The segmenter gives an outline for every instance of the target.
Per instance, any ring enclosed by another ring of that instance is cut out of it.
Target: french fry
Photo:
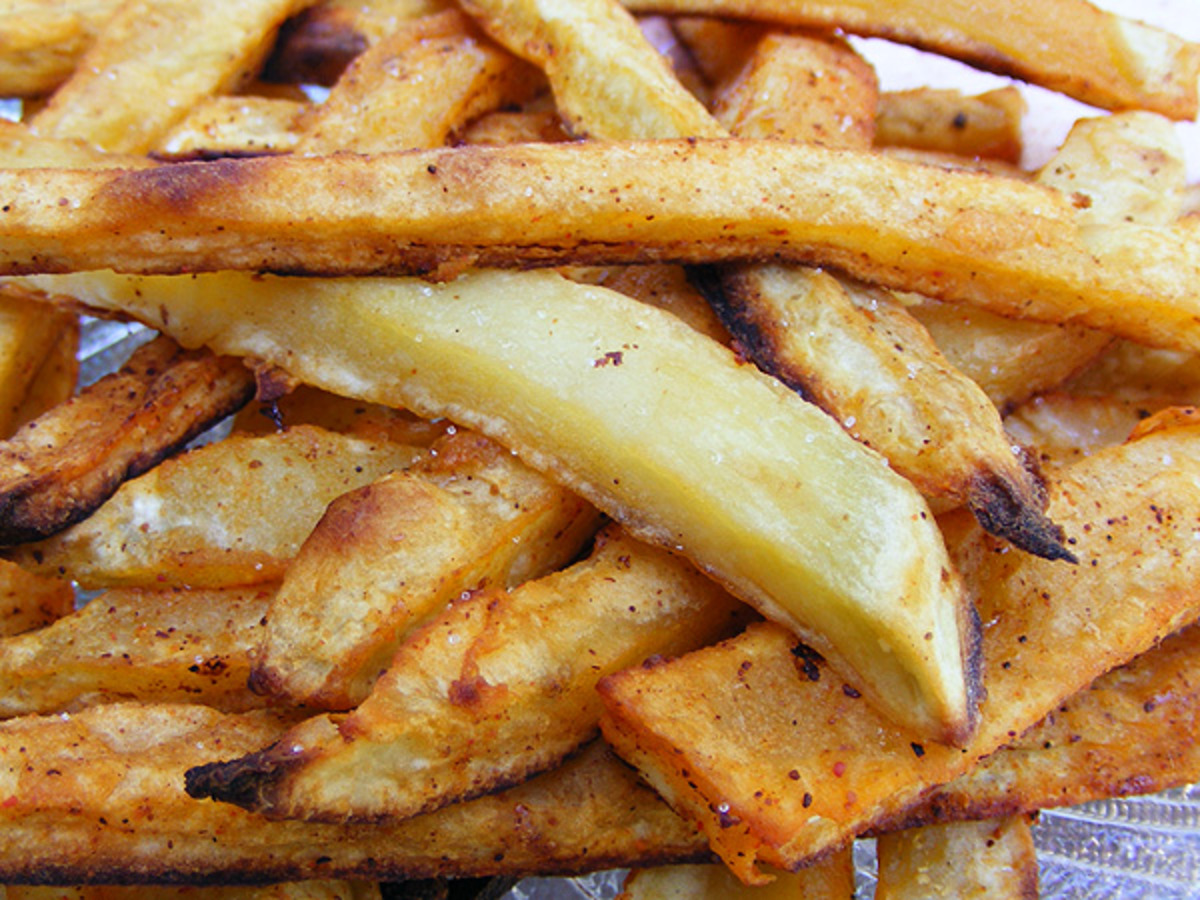
[[[876,121],[875,140],[878,147],[897,146],[962,156],[994,159],[1017,165],[1021,162],[1023,147],[1021,125],[1026,103],[1017,88],[1010,86],[971,96],[952,90],[919,89],[881,93]]]
[[[255,690],[284,700],[327,709],[347,709],[363,701],[405,637],[456,600],[479,590],[512,587],[569,563],[598,527],[598,513],[571,492],[553,485],[496,444],[472,433],[459,432],[435,443],[428,455],[403,472],[391,475],[335,499],[299,550],[272,605],[251,678]]]
[[[220,587],[277,581],[332,498],[410,463],[422,452],[420,447],[350,437],[303,425],[278,435],[237,437],[211,444],[166,461],[138,477],[128,481],[86,519],[52,537],[11,547],[6,555],[31,571],[67,575],[86,588],[137,587]]]
[[[134,154],[107,153],[77,138],[51,138],[35,133],[24,123],[0,120],[0,158],[5,168],[65,167],[70,168],[146,168],[154,165],[153,161]]]
[[[94,885],[67,888],[57,887],[10,885],[5,888],[4,900],[379,900],[381,895],[377,885],[364,882],[354,883],[335,881],[307,881],[303,882],[288,882],[270,885],[201,887],[194,886]]]
[[[186,777],[189,795],[227,800],[270,817],[332,822],[401,819],[516,784],[557,764],[595,735],[601,705],[594,685],[603,676],[659,655],[674,655],[732,633],[746,620],[744,607],[682,560],[609,530],[588,560],[505,592],[503,588],[485,590],[456,603],[402,643],[368,697],[346,717],[320,716],[304,721],[259,754],[191,769]]]
[[[227,883],[329,879],[378,880],[583,871],[598,868],[707,860],[707,849],[693,828],[678,817],[599,743],[557,769],[516,788],[394,825],[324,825],[300,822],[271,822],[232,805],[193,800],[183,792],[183,771],[218,756],[250,752],[278,736],[287,722],[276,713],[223,714],[198,705],[114,704],[89,708],[69,717],[25,717],[0,723],[0,758],[9,777],[0,790],[0,878],[5,882],[77,884],[90,882]]]
[[[0,436],[9,437],[18,425],[23,405],[39,370],[66,332],[70,330],[75,317],[69,312],[52,310],[36,298],[15,292],[0,296]]]
[[[1186,121],[1197,114],[1197,76],[1200,72],[1200,47],[1167,32],[1100,9],[1082,0],[975,2],[971,0],[939,0],[932,4],[915,0],[886,0],[867,3],[860,0],[623,0],[631,11],[713,16],[764,21],[885,38],[931,50],[978,67],[1023,79],[1106,109],[1144,108]]]
[[[1190,287],[1200,273],[1200,230],[1184,219],[1167,227],[1120,223],[1081,230],[1070,197],[1037,185],[908,163],[874,154],[771,141],[661,141],[627,143],[594,141],[496,148],[475,146],[370,156],[220,160],[130,172],[51,170],[0,173],[0,266],[1,273],[110,268],[148,272],[239,268],[324,274],[415,271],[454,274],[471,262],[486,265],[676,261],[709,263],[750,257],[839,266],[864,280],[1033,318],[1078,321],[1153,345],[1190,349],[1200,346],[1195,296]]]
[[[77,316],[72,315],[59,318],[60,331],[50,351],[42,360],[14,417],[14,425],[18,427],[43,415],[56,406],[69,400],[76,392],[80,369],[79,353],[81,342],[81,325]]]
[[[1015,816],[1006,818],[923,827],[880,835],[876,844],[879,863],[875,900],[931,900],[935,898],[987,898],[991,900],[1035,900],[1039,896],[1036,852],[1028,818]]]
[[[554,142],[566,140],[568,136],[563,129],[557,113],[552,110],[543,109],[521,112],[499,111],[487,114],[467,125],[460,136],[463,144],[502,146],[525,142]]]
[[[716,864],[677,865],[635,870],[627,876],[617,900],[686,900],[700,896],[712,900],[786,900],[846,900],[854,896],[855,879],[852,855],[848,849],[832,855],[821,862],[796,872],[773,873],[775,879],[767,886],[747,887],[731,875],[726,867]]]
[[[302,123],[309,104],[291,99],[245,95],[213,97],[196,104],[187,115],[158,140],[154,149],[156,156],[169,159],[207,158],[212,156],[257,153],[275,153],[295,151],[303,132]]]
[[[956,559],[979,594],[985,695],[978,734],[963,751],[925,741],[878,718],[856,688],[830,672],[821,660],[775,625],[752,626],[742,636],[653,669],[630,670],[604,680],[599,687],[605,699],[604,735],[674,806],[700,822],[714,848],[744,881],[756,880],[755,861],[792,869],[879,822],[889,821],[936,786],[959,776],[976,760],[1007,743],[1101,674],[1141,653],[1199,613],[1193,569],[1200,561],[1195,538],[1200,505],[1192,469],[1198,428],[1175,423],[1076,463],[1051,482],[1050,514],[1065,527],[1080,565],[1064,566],[1024,554],[1004,553],[977,530],[963,529],[963,519],[944,520]],[[721,727],[731,715],[742,725],[738,731]]]
[[[62,580],[37,576],[8,561],[0,561],[0,635],[6,636],[19,634],[47,625],[72,611],[75,604],[75,592],[70,583]]]
[[[234,417],[231,430],[236,433],[264,435],[300,425],[314,425],[326,430],[370,440],[382,440],[428,448],[452,428],[447,422],[423,419],[406,410],[377,403],[368,403],[301,384],[276,399],[246,406]]]
[[[85,705],[131,699],[200,703],[236,712],[264,705],[247,687],[251,651],[260,637],[273,586],[201,591],[110,590],[44,628],[0,640],[0,717],[71,710]]]
[[[73,0],[63,3],[46,3],[39,0],[10,0],[0,11],[0,45],[5,49],[0,55],[0,95],[8,97],[34,97],[50,93],[71,75],[83,53],[121,4],[120,0]]]
[[[81,138],[106,150],[133,153],[145,152],[199,100],[215,94],[231,92],[253,74],[270,47],[275,31],[285,18],[310,4],[304,0],[265,0],[196,4],[180,0],[140,0],[123,4],[106,23],[73,74],[30,123],[36,132],[50,137]]]
[[[284,279],[230,273],[182,278],[138,278],[99,273],[40,283],[95,307],[125,310],[188,344],[206,343],[227,353],[251,355],[281,366],[306,383],[474,426],[555,477],[650,541],[677,547],[739,595],[790,623],[848,670],[861,670],[862,691],[922,732],[952,738],[969,733],[973,701],[968,680],[971,624],[940,533],[916,491],[821,412],[668,314],[601,288],[576,284],[550,272],[514,274],[494,271],[476,273],[439,286],[417,281]],[[252,311],[255,326],[243,330],[245,312]]]
[[[977,767],[939,788],[885,829],[1018,814],[1109,798],[1156,792],[1194,782],[1200,777],[1200,754],[1195,736],[1200,729],[1196,713],[1197,675],[1200,670],[1200,631],[1192,625],[1121,667],[1107,673],[1054,710],[1046,719],[980,762]]]
[[[12,544],[42,539],[90,515],[128,479],[147,471],[250,399],[254,381],[239,360],[182,350],[167,337],[139,347],[119,371],[96,382],[78,396],[24,425],[0,447],[0,541]],[[33,313],[53,326],[57,320],[35,306]]]

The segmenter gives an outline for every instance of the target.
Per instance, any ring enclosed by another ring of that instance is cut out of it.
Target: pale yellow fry
[[[941,898],[960,900],[1035,900],[1038,896],[1038,862],[1029,820],[1027,816],[1012,816],[999,819],[929,826],[881,835],[876,844],[879,863],[875,900],[934,900]]]
[[[199,100],[215,94],[230,93],[253,76],[272,43],[277,27],[289,16],[309,5],[313,0],[221,0],[199,4],[185,0],[129,0],[112,16],[73,74],[30,123],[36,132],[50,137],[83,139],[108,151],[143,153]]]
[[[284,366],[296,378],[348,395],[392,403],[475,427],[544,469],[651,541],[677,547],[745,599],[787,622],[848,668],[861,669],[864,688],[893,715],[923,732],[957,739],[969,731],[972,702],[962,669],[970,644],[964,601],[937,528],[917,491],[816,408],[671,316],[610,291],[572,283],[550,272],[514,273],[478,272],[439,286],[416,280],[282,279],[228,273],[206,276],[142,278],[99,273],[40,281],[48,291],[76,296],[91,306],[123,309],[189,344],[203,343]]]
[[[89,518],[46,540],[10,548],[9,556],[34,572],[65,573],[87,588],[190,586],[225,586],[278,580],[331,499],[413,461],[422,450],[414,446],[349,437],[302,425],[274,436],[229,438],[176,457],[127,482]]]
[[[711,900],[847,900],[854,895],[855,871],[852,851],[847,848],[797,872],[771,872],[771,884],[749,887],[736,879],[725,866],[718,864],[677,865],[633,870],[626,878],[617,900],[689,900],[702,897]]]
[[[137,172],[27,171],[0,174],[0,273],[111,268],[149,272],[238,268],[312,273],[457,272],[469,263],[505,265],[663,261],[700,262],[769,257],[838,267],[893,288],[987,306],[1006,315],[1085,322],[1153,345],[1200,348],[1200,302],[1193,287],[1200,277],[1200,221],[1190,216],[1166,227],[1118,223],[1082,228],[1070,198],[1043,186],[907,163],[879,155],[773,141],[661,141],[619,143],[595,141],[512,147],[465,147],[373,156],[225,160]]]
[[[76,392],[80,366],[79,354],[81,335],[81,324],[76,316],[69,316],[61,322],[59,335],[49,353],[42,361],[16,414],[14,425],[18,427],[41,416],[53,407],[68,400]]]
[[[154,165],[153,161],[131,154],[107,153],[77,138],[52,138],[37,134],[24,124],[0,119],[0,160],[5,168],[14,169],[48,167],[77,168],[144,168]]]
[[[1200,72],[1200,46],[1161,30],[1105,11],[1081,0],[837,0],[623,0],[632,11],[721,16],[844,31],[905,42],[1056,90],[1096,106],[1112,109],[1145,108],[1185,120],[1197,116],[1197,77]]]
[[[72,74],[80,58],[123,0],[6,0],[0,6],[0,80],[0,96],[31,97],[48,94]]]
[[[7,437],[21,424],[19,419],[24,404],[35,378],[75,318],[70,312],[55,311],[35,297],[16,292],[0,296],[0,435]]]
[[[303,132],[302,122],[309,105],[293,99],[255,96],[222,96],[207,99],[196,104],[183,120],[174,125],[157,143],[156,153],[161,156],[180,158],[228,153],[270,153],[291,151],[296,148]]]
[[[716,136],[721,132],[702,105],[676,79],[667,61],[645,40],[634,19],[616,4],[602,0],[469,0],[463,5],[498,42],[542,68],[550,80],[559,112],[575,135],[606,139],[634,134],[645,137]]]

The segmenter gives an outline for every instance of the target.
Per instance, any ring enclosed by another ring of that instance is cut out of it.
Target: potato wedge
[[[1094,455],[1059,473],[1051,483],[1050,515],[1062,523],[1081,565],[1066,566],[1004,550],[960,517],[945,521],[955,558],[979,594],[986,696],[976,737],[963,751],[925,741],[905,730],[884,724],[862,699],[856,686],[833,674],[820,658],[773,625],[751,626],[744,635],[652,669],[630,670],[601,682],[605,702],[604,735],[677,807],[700,822],[716,851],[745,880],[754,880],[756,860],[784,868],[797,866],[876,824],[888,822],[934,787],[961,775],[974,761],[1004,745],[1101,674],[1139,654],[1200,613],[1195,567],[1200,566],[1200,497],[1196,477],[1198,427],[1174,425]],[[739,731],[720,727],[731,715],[743,726]]]
[[[1184,121],[1196,117],[1200,47],[1160,29],[1102,10],[1084,0],[986,0],[937,0],[931,3],[918,0],[650,0],[622,0],[631,11],[713,16],[764,21],[885,38],[931,50],[981,68],[1024,79],[1106,109],[1146,108]]]
[[[370,441],[302,426],[277,435],[233,438],[196,449],[168,461],[125,484],[91,516],[53,537],[12,547],[6,555],[31,571],[66,575],[86,588],[135,587],[220,587],[278,581],[331,499],[413,461],[422,449],[386,441]]]
[[[180,0],[139,0],[123,4],[109,19],[72,76],[30,122],[35,132],[51,137],[83,139],[108,151],[145,153],[199,99],[236,88],[253,74],[270,46],[277,28],[288,17],[310,4],[312,0],[244,0],[196,4]]]
[[[1192,349],[1200,346],[1197,305],[1191,286],[1200,276],[1200,228],[1186,219],[1165,227],[1122,223],[1081,229],[1071,198],[1047,188],[974,172],[950,171],[859,152],[780,142],[729,140],[622,142],[588,141],[500,148],[473,146],[370,156],[280,157],[189,163],[132,172],[60,170],[0,171],[0,265],[0,273],[111,268],[155,273],[231,268],[314,273],[461,272],[466,264],[517,266],[554,263],[693,262],[771,258],[844,268],[861,279],[1041,320],[1075,320],[1153,345]]]
[[[602,676],[661,655],[674,655],[736,632],[748,617],[746,608],[680,558],[637,542],[613,528],[602,534],[592,556],[566,570],[526,582],[509,593],[497,587],[458,601],[403,643],[367,698],[346,717],[320,716],[304,721],[262,752],[189,770],[186,785],[190,795],[229,801],[271,817],[333,822],[401,819],[515,784],[556,765],[595,735],[601,704],[594,687]]]
[[[952,738],[969,734],[973,701],[964,670],[972,639],[959,581],[944,554],[942,538],[917,491],[821,412],[670,315],[612,292],[571,282],[551,273],[477,272],[441,286],[418,281],[282,279],[225,274],[178,278],[138,278],[99,273],[40,283],[51,290],[144,318],[189,344],[204,343],[278,364],[299,379],[338,392],[402,406],[476,427],[567,485],[650,541],[678,548],[737,594],[798,629],[847,670],[861,671],[862,691],[922,733]]]
[[[0,717],[72,710],[86,705],[132,699],[162,702],[194,702],[238,712],[264,705],[247,687],[251,651],[257,643],[274,585],[251,588],[198,591],[115,590],[103,593],[72,614],[38,630],[0,640]]]
[[[457,432],[435,443],[428,454],[403,472],[389,475],[335,499],[300,548],[271,606],[252,674],[253,689],[278,699],[325,709],[348,709],[361,703],[406,636],[457,600],[481,590],[511,587],[570,563],[599,526],[599,513],[582,499],[545,479],[494,442],[470,432]]]
[[[120,370],[90,385],[82,393],[21,427],[9,440],[0,443],[0,543],[15,544],[43,539],[90,515],[128,479],[142,474],[248,401],[253,392],[253,378],[239,360],[205,352],[185,351],[169,338],[161,337],[138,348]],[[41,312],[42,321],[55,322],[55,318]]]
[[[0,879],[10,882],[77,884],[88,882],[235,883],[341,878],[381,880],[581,871],[627,865],[705,860],[708,852],[693,827],[677,816],[599,743],[564,766],[515,789],[394,825],[330,825],[269,821],[231,805],[193,800],[183,792],[183,771],[215,757],[251,752],[279,735],[287,723],[276,713],[222,714],[198,705],[113,704],[93,707],[69,717],[25,717],[0,723],[0,764],[13,774],[0,787]]]
[[[1029,820],[1025,815],[925,827],[880,835],[876,844],[879,863],[875,900],[932,900],[936,898],[957,898],[961,900],[1035,900],[1039,895],[1037,858]]]

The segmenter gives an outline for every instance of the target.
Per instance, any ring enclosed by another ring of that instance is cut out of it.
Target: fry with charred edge
[[[848,848],[798,872],[772,872],[774,880],[769,885],[749,887],[738,882],[724,865],[718,864],[677,865],[635,870],[628,875],[616,900],[682,900],[702,897],[708,900],[843,900],[854,896],[855,870],[852,852]]]
[[[955,898],[962,900],[1037,900],[1039,893],[1038,863],[1029,819],[1023,815],[926,827],[880,835],[876,844],[879,863],[875,900],[929,900],[936,897]]]
[[[128,479],[147,471],[217,421],[244,405],[253,394],[253,378],[238,359],[216,356],[206,351],[185,351],[168,338],[160,338],[139,348],[119,371],[96,382],[75,397],[20,428],[10,439],[0,444],[0,543],[14,544],[43,539],[90,515]]]
[[[327,709],[347,709],[363,701],[403,639],[451,603],[480,590],[511,587],[570,563],[599,526],[599,514],[583,500],[529,468],[502,447],[477,434],[460,431],[436,442],[427,455],[403,472],[395,473],[335,499],[302,545],[273,601],[250,681],[256,691],[292,702]]]
[[[1099,9],[1084,0],[937,0],[931,3],[926,0],[622,0],[631,11],[726,17],[842,31],[906,43],[953,57],[980,68],[1013,76],[1072,96],[1092,105],[1114,110],[1144,108],[1184,121],[1197,115],[1197,83],[1200,72],[1200,47],[1165,31]]]
[[[878,830],[1030,812],[1108,798],[1151,793],[1195,782],[1200,776],[1200,717],[1197,712],[1200,689],[1200,628],[1193,625],[1120,668],[1106,674],[1058,707],[1052,715],[980,762],[975,768],[936,790],[925,800],[880,826]]]
[[[197,4],[182,0],[133,0],[122,5],[107,22],[68,81],[62,85],[30,122],[34,132],[51,137],[84,139],[108,151],[143,153],[201,98],[234,90],[254,72],[273,42],[275,31],[286,17],[311,4],[312,0],[233,0]]]
[[[872,452],[853,441],[828,416],[672,316],[611,291],[573,283],[554,273],[483,271],[440,285],[415,280],[285,279],[236,273],[151,278],[95,273],[39,282],[50,291],[73,295],[89,305],[123,310],[189,344],[203,344],[278,364],[298,379],[342,394],[394,404],[476,428],[567,485],[646,539],[681,551],[751,604],[798,630],[855,676],[872,700],[922,734],[960,741],[973,730],[972,625],[958,575],[946,557],[942,536],[918,492]]]
[[[128,699],[164,702],[195,702],[233,711],[248,710],[264,704],[246,688],[251,652],[262,631],[262,621],[275,586],[261,586],[249,588],[199,591],[161,590],[125,590],[104,592],[77,611],[39,630],[0,640],[0,717],[76,709],[84,705]]]
[[[187,163],[135,172],[41,170],[0,173],[0,268],[3,273],[110,268],[158,272],[240,269],[333,273],[460,271],[468,261],[507,266],[676,260],[692,262],[775,258],[840,267],[865,280],[1035,318],[1082,321],[1152,345],[1200,348],[1200,305],[1191,286],[1200,280],[1200,229],[1185,219],[1164,228],[1124,224],[1081,229],[1071,198],[1046,188],[973,172],[948,171],[860,152],[778,142],[729,139],[704,141],[580,142],[512,147],[463,147],[372,156],[286,157]]]
[[[565,570],[523,583],[510,592],[495,587],[459,601],[403,642],[366,699],[346,717],[320,716],[304,721],[262,752],[189,770],[186,783],[189,795],[229,801],[272,817],[331,822],[400,819],[513,785],[555,765],[595,735],[601,704],[594,687],[601,677],[652,657],[675,655],[736,632],[748,620],[747,609],[682,559],[635,541],[610,525],[589,558]]]
[[[954,557],[979,595],[986,694],[976,737],[964,750],[952,749],[886,723],[862,699],[856,685],[839,677],[817,656],[773,625],[751,626],[743,636],[652,669],[629,670],[600,683],[606,706],[603,734],[678,809],[700,822],[715,849],[745,881],[757,879],[756,862],[792,869],[878,824],[889,822],[932,789],[961,775],[974,761],[1004,745],[1107,670],[1136,656],[1200,613],[1200,487],[1199,426],[1174,425],[1097,454],[1063,471],[1051,484],[1050,514],[1064,525],[1081,565],[1065,566],[1024,554],[1004,552],[963,514],[944,520]],[[744,725],[739,731],[721,727],[731,716]]]
[[[0,722],[0,765],[15,776],[0,792],[0,877],[5,882],[61,883],[236,883],[339,878],[398,880],[412,878],[573,873],[613,867],[710,860],[703,839],[598,742],[558,769],[516,788],[394,825],[324,825],[300,822],[272,822],[232,805],[193,800],[183,792],[183,771],[216,757],[253,752],[280,735],[290,720],[276,712],[222,714],[202,706],[116,704],[89,708],[69,717],[27,717]]]
[[[359,438],[302,426],[263,437],[236,436],[198,448],[166,461],[137,478],[127,481],[86,519],[48,538],[7,548],[6,556],[34,572],[65,575],[88,589],[120,587],[221,587],[278,581],[330,501],[345,492],[412,463],[424,448],[382,439]]]

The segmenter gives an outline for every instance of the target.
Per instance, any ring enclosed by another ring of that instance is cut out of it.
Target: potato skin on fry
[[[88,516],[117,490],[123,482],[148,470],[220,419],[242,407],[253,395],[254,380],[239,360],[202,351],[185,351],[167,337],[161,337],[138,349],[119,371],[96,382],[76,397],[22,427],[12,438],[0,445],[0,544],[18,544],[45,538]]]

